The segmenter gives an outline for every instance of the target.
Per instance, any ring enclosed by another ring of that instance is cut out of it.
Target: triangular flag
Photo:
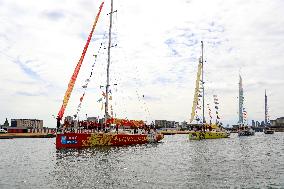
[[[81,103],[84,97],[85,93],[83,93],[84,94],[80,97],[80,101]]]

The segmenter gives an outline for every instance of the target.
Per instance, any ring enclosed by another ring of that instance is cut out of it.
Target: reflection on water
[[[141,161],[143,158],[144,162],[143,154],[150,154],[160,144],[152,144],[123,147],[100,147],[80,149],[74,149],[56,150],[56,166],[51,177],[55,177],[57,182],[57,186],[60,187],[64,186],[81,187],[87,188],[96,186],[97,187],[102,187],[106,186],[113,187],[129,187],[129,180],[139,179],[135,173],[138,168],[137,166],[142,163]],[[61,182],[71,178],[73,179],[65,183]],[[142,169],[145,169],[146,164],[142,164]],[[128,174],[130,169],[133,174]],[[77,173],[79,169],[80,174]]]
[[[6,152],[1,154],[0,161],[4,165],[0,169],[0,188],[122,188],[242,188],[262,188],[266,187],[279,188],[284,187],[284,133],[276,133],[272,135],[266,135],[257,132],[255,136],[247,137],[239,137],[234,134],[229,138],[212,140],[189,141],[187,135],[181,135],[165,136],[163,142],[156,144],[149,144],[124,147],[102,147],[78,149],[55,150],[54,139],[22,139],[0,140],[0,148]]]

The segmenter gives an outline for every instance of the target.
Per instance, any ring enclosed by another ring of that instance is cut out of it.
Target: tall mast
[[[243,101],[244,99],[243,94],[242,79],[240,75],[239,77],[239,124],[241,124],[242,126],[243,122]]]
[[[265,92],[265,125],[269,124],[268,123],[268,113],[267,100],[266,89]]]
[[[205,112],[204,103],[205,105],[204,98],[204,68],[203,70],[204,66],[203,53],[203,41],[201,41],[201,51],[202,49],[201,56],[202,70],[202,94],[203,106],[202,110],[203,108],[203,112],[202,114],[203,120],[202,118],[204,124],[206,121],[205,122],[204,110]]]
[[[110,86],[109,81],[109,73],[110,61],[110,57],[111,41],[111,35],[112,25],[112,21],[113,5],[113,0],[111,0],[111,10],[109,14],[110,16],[109,34],[108,53],[107,68],[107,79],[106,83],[107,81],[106,88],[106,94],[105,111],[105,122],[109,117],[108,108],[108,104],[109,86]]]

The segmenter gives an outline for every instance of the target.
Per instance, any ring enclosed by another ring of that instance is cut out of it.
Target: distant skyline
[[[200,40],[204,41],[205,77],[205,104],[210,103],[213,110],[213,94],[219,95],[219,115],[224,125],[238,123],[238,89],[239,75],[242,75],[246,111],[249,123],[253,120],[263,121],[265,116],[264,107],[264,96],[265,88],[268,99],[268,114],[272,120],[284,115],[284,0],[258,0],[254,1],[234,0],[181,0],[177,1],[163,0],[150,1],[126,0],[114,0],[114,9],[119,11],[114,14],[113,33],[113,45],[118,44],[112,48],[111,83],[117,83],[117,87],[112,87],[112,103],[114,111],[119,118],[151,120],[162,119],[180,121],[189,121],[192,105],[198,61],[201,53]],[[0,104],[0,125],[7,119],[20,118],[42,119],[46,127],[56,127],[56,122],[52,115],[56,116],[60,108],[69,80],[80,57],[101,1],[81,0],[76,1],[36,0],[19,1],[15,0],[0,0]],[[99,99],[103,96],[100,86],[105,84],[106,76],[105,72],[107,53],[104,48],[97,54],[100,44],[107,45],[108,19],[107,14],[110,10],[110,0],[106,0],[99,21],[64,116],[75,114],[83,91],[82,87],[89,76],[95,53],[98,57],[94,69],[94,75],[89,85],[80,113],[80,119],[89,116],[104,116]]]

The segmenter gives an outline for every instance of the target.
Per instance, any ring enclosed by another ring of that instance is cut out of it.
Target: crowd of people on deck
[[[237,129],[240,130],[248,130],[248,126],[241,126]]]
[[[60,123],[60,120],[57,119],[57,129],[61,130],[74,132],[76,127],[76,129],[87,130],[91,130],[95,132],[102,132],[106,133],[112,131],[110,130],[115,130],[116,133],[120,132],[119,131],[119,129],[128,129],[132,130],[134,134],[138,134],[139,133],[138,129],[139,130],[143,133],[145,133],[156,132],[156,128],[155,125],[151,124],[152,125],[147,125],[145,124],[137,126],[134,125],[126,126],[119,123],[113,124],[107,123],[103,123],[92,121],[85,121],[87,120],[77,122],[77,121],[72,120],[72,121],[65,120],[63,124]]]
[[[191,125],[190,128],[192,131],[201,131],[205,132],[208,131],[212,131],[213,129],[211,125],[205,125],[207,124],[203,125],[204,124],[200,125]]]

